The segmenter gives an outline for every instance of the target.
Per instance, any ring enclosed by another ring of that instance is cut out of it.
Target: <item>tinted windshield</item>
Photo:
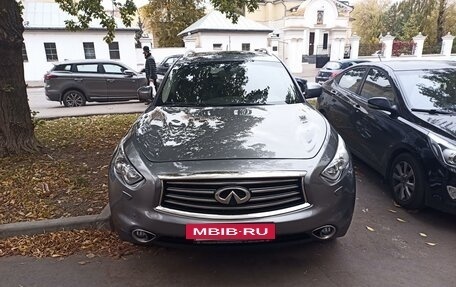
[[[330,70],[337,70],[341,69],[341,63],[337,62],[329,62],[324,65],[323,69]]]
[[[287,104],[303,102],[303,98],[294,84],[291,77],[281,63],[256,61],[203,62],[179,63],[174,66],[165,83],[157,105],[203,106],[246,105],[273,104]]]
[[[404,96],[411,109],[433,109],[456,110],[456,69],[441,69],[439,70],[433,70],[411,71],[397,72],[398,77],[404,91]]]

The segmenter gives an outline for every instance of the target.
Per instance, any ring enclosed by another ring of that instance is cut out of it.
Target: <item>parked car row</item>
[[[403,207],[413,209],[429,206],[451,213],[456,213],[456,62],[420,61],[389,61],[391,62],[363,63],[349,68],[322,85],[323,93],[318,99],[317,108],[329,121],[346,142],[350,151],[384,176],[391,189],[394,200]]]

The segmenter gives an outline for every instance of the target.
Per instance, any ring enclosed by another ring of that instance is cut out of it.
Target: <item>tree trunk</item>
[[[14,0],[0,0],[0,67],[0,157],[4,157],[9,155],[34,152],[39,150],[39,146],[34,134],[34,126],[32,122],[25,85],[22,53],[23,35],[24,27],[19,4]]]
[[[440,0],[439,3],[438,11],[437,28],[437,36],[436,34],[437,39],[437,43],[443,42],[442,41],[442,37],[444,36],[445,32],[443,29],[444,29],[445,15],[445,11],[447,4],[447,0]]]

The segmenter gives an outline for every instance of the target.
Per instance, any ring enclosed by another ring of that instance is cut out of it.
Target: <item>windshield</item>
[[[283,104],[290,104],[304,101],[283,65],[277,62],[251,61],[203,62],[178,63],[171,70],[156,105],[199,106],[219,106],[242,105]]]
[[[456,111],[456,69],[448,68],[450,69],[411,71],[397,72],[398,77],[403,89],[405,99],[410,106],[411,109],[421,109],[428,110],[432,109],[443,110],[451,110]]]
[[[341,64],[338,62],[330,62],[326,63],[322,69],[331,70],[337,70],[341,69]]]

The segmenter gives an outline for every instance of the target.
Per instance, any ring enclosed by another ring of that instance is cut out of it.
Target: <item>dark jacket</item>
[[[150,54],[146,59],[145,68],[145,72],[147,80],[149,81],[150,79],[155,80],[157,79],[156,66],[156,64],[154,59]]]

